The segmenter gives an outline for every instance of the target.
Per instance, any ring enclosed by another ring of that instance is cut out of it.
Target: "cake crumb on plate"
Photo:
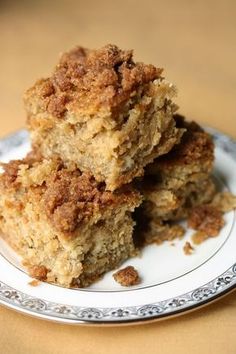
[[[191,244],[190,242],[186,242],[183,248],[185,255],[192,255],[192,254],[194,250],[194,249]]]
[[[36,279],[31,280],[33,281],[28,282],[28,285],[35,287],[39,286],[40,285],[40,281]]]
[[[113,278],[114,278],[116,282],[123,286],[129,286],[136,285],[140,283],[140,278],[137,270],[132,266],[128,266],[120,270],[113,274]]]

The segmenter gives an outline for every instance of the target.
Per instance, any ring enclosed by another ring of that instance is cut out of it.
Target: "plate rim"
[[[179,296],[162,301],[138,306],[120,307],[107,308],[99,307],[94,308],[90,307],[82,307],[55,303],[32,296],[14,288],[6,284],[0,280],[0,304],[19,312],[43,319],[66,324],[101,325],[106,325],[111,326],[144,323],[169,318],[195,310],[205,305],[209,304],[236,289],[236,261],[230,268],[209,282],[201,286]],[[229,136],[211,127],[204,127],[213,137],[215,144],[225,152],[231,155],[234,160],[236,159],[236,141]],[[25,142],[28,136],[27,130],[22,129],[0,140],[0,158],[6,153],[8,149],[16,148]]]
[[[93,325],[97,324],[110,325],[133,324],[136,322],[143,322],[162,319],[186,313],[194,309],[197,309],[218,299],[230,292],[236,289],[236,262],[229,269],[211,281],[180,296],[155,303],[138,306],[128,307],[98,308],[88,308],[55,303],[32,296],[15,289],[0,281],[0,304],[23,313],[39,318],[67,324],[82,324]],[[74,309],[74,318],[69,318],[64,316],[70,308]],[[134,318],[128,316],[132,315],[131,311],[133,311]]]

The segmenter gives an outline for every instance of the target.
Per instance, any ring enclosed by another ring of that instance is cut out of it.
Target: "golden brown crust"
[[[161,77],[162,69],[141,63],[135,63],[133,60],[133,53],[130,49],[129,51],[121,50],[116,46],[111,44],[97,50],[89,50],[78,46],[62,56],[60,61],[50,79],[41,80],[36,84],[40,87],[39,92],[45,109],[54,116],[61,119],[67,111],[67,103],[72,107],[74,102],[81,107],[92,106],[96,107],[105,106],[109,107],[113,110],[118,110],[130,98],[130,94],[140,86],[144,86],[149,82]]]
[[[114,280],[123,286],[131,286],[139,284],[141,280],[137,271],[133,266],[128,266],[120,270],[113,274],[113,278],[116,279]]]
[[[188,220],[188,226],[196,230],[201,231],[212,237],[214,237],[218,235],[220,230],[224,225],[224,221],[223,217],[222,212],[221,212],[213,206],[206,204],[193,208],[191,211]]]

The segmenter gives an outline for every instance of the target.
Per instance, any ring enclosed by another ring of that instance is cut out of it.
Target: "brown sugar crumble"
[[[225,223],[223,217],[222,212],[213,206],[208,204],[204,204],[206,205],[201,205],[192,209],[189,216],[188,221],[188,226],[193,229],[204,232],[210,237],[214,237],[218,235],[221,229],[224,225]]]
[[[20,188],[22,181],[22,173],[20,169],[24,167],[24,173],[35,173],[37,178],[32,183],[31,188],[37,187],[38,191],[41,195],[41,200],[44,205],[46,214],[48,218],[53,224],[58,231],[65,232],[69,234],[73,233],[77,226],[84,221],[88,220],[99,208],[103,210],[111,205],[119,205],[130,201],[139,194],[129,186],[123,187],[120,192],[113,193],[105,190],[104,183],[98,183],[88,171],[83,173],[72,165],[70,169],[65,166],[60,159],[50,160],[53,164],[53,169],[41,179],[39,177],[40,173],[46,160],[41,160],[37,155],[32,153],[22,160],[14,160],[7,164],[2,164],[4,171],[2,178],[3,183],[9,187]]]
[[[129,97],[131,92],[141,85],[149,82],[161,77],[161,74],[163,70],[152,65],[148,65],[141,63],[135,63],[133,60],[133,54],[132,50],[120,50],[117,46],[109,44],[98,50],[90,50],[79,46],[64,54],[56,68],[51,79],[41,80],[41,95],[44,100],[46,110],[58,118],[62,118],[65,114],[67,110],[67,105],[73,105],[73,102],[78,102],[86,101],[86,104],[96,107],[103,105],[109,105],[114,108],[120,107]],[[82,96],[85,100],[80,100]]]
[[[174,116],[176,123],[176,127],[180,129],[186,129],[186,130],[182,137],[180,144],[176,144],[170,152],[166,155],[160,157],[158,163],[164,166],[169,167],[177,165],[186,165],[194,163],[196,164],[196,161],[208,161],[211,166],[213,163],[214,148],[214,144],[210,135],[203,130],[197,123],[193,121],[191,122],[185,121],[184,117],[176,113]]]
[[[113,277],[117,283],[118,282],[121,285],[126,287],[135,285],[139,284],[141,280],[137,271],[133,266],[127,266],[127,267],[120,270],[113,274]]]
[[[183,248],[185,255],[192,255],[192,254],[194,250],[194,249],[191,244],[190,242],[186,242]]]
[[[47,179],[46,184],[47,188],[44,194],[43,199],[45,205],[45,209],[48,216],[52,221],[54,225],[59,231],[72,233],[81,222],[85,221],[99,209],[104,209],[112,205],[118,205],[122,202],[123,203],[128,202],[135,197],[135,191],[127,187],[124,192],[115,194],[104,190],[104,185],[95,181],[94,177],[89,173],[82,173],[78,170],[72,171],[66,171],[65,169],[60,171],[55,172],[51,177]]]

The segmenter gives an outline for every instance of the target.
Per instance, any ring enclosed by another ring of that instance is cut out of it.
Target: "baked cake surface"
[[[14,161],[3,165],[5,171],[0,177],[0,228],[6,241],[23,257],[24,264],[29,270],[30,274],[34,277],[68,287],[73,286],[83,287],[89,285],[107,271],[117,267],[125,260],[136,253],[132,238],[134,223],[130,214],[141,202],[141,195],[129,185],[124,188],[113,193],[105,190],[104,183],[99,183],[88,173],[83,173],[72,164],[66,167],[59,159],[45,160],[30,154],[25,159]]]
[[[176,128],[172,115],[177,106],[171,101],[176,94],[176,88],[162,77],[162,69],[134,61],[132,51],[120,50],[116,45],[108,45],[98,50],[90,50],[78,47],[63,55],[50,78],[40,80],[30,89],[25,93],[25,103],[28,119],[28,124],[34,148],[39,149],[45,158],[50,158],[56,154],[65,162],[74,161],[81,170],[91,172],[97,181],[105,181],[107,190],[113,190],[131,181],[134,177],[142,175],[145,166],[159,156],[168,152],[180,140],[183,130]]]

